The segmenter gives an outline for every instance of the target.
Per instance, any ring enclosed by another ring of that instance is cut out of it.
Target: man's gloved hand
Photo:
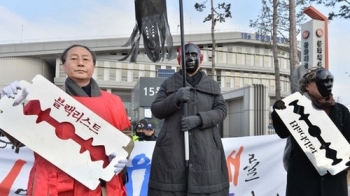
[[[1,97],[7,96],[9,98],[14,98],[17,93],[17,91],[21,89],[20,83],[17,81],[12,82],[10,85],[9,85],[3,88],[1,92]]]
[[[115,170],[114,168],[114,173],[117,175],[118,174],[125,168],[127,163],[128,163],[128,160],[126,159],[122,159],[118,161],[119,162],[114,165]],[[112,154],[108,156],[110,162],[117,156],[115,155],[117,154],[113,153]]]
[[[179,88],[175,95],[176,103],[178,103],[190,100],[190,91],[191,87],[183,87]]]
[[[14,98],[16,94],[17,96],[17,91],[22,89],[19,82],[18,81],[14,81],[9,85],[3,88],[0,95],[0,100],[3,97],[7,96],[9,98]],[[22,94],[14,101],[13,106],[15,106],[22,102],[27,97],[28,93],[28,92],[25,87],[24,89],[23,87]]]
[[[180,130],[184,131],[187,131],[192,129],[202,124],[202,121],[200,117],[201,116],[196,115],[192,116],[182,117],[181,121],[182,129]]]
[[[279,100],[275,102],[272,107],[273,107],[274,110],[277,109],[281,110],[279,109],[285,109],[286,108],[285,103],[281,100]]]

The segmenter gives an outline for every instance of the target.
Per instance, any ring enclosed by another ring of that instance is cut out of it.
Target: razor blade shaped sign
[[[334,175],[348,168],[348,166],[350,159],[350,145],[326,113],[322,110],[314,107],[310,99],[297,92],[283,99],[286,109],[280,110],[275,110],[282,120],[292,135],[321,176],[325,175],[327,171],[331,174]]]
[[[5,131],[40,155],[93,191],[99,184],[101,179],[109,182],[114,175],[114,165],[120,160],[128,157],[128,153],[124,148],[132,142],[130,138],[69,95],[40,75],[33,77],[32,83],[25,81],[20,81],[21,87],[26,89],[28,93],[24,104],[13,106],[14,100],[23,93],[20,89],[14,99],[3,97],[0,101],[0,128]],[[92,148],[102,148],[107,156],[113,153],[117,156],[109,163],[104,163],[104,160],[100,160],[92,159],[89,150],[85,150],[84,146],[89,146]]]

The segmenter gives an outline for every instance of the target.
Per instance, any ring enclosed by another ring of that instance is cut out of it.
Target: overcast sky
[[[117,37],[129,37],[135,24],[134,0],[128,0],[36,0],[0,0],[0,44],[10,43],[57,40],[66,40],[92,38]],[[350,20],[340,19],[335,19],[329,23],[329,59],[330,71],[335,75],[334,96],[339,98],[341,102],[350,108],[350,35]],[[255,20],[259,13],[261,5],[261,0],[214,0],[214,4],[224,2],[230,2],[232,7],[232,19],[227,19],[225,23],[219,23],[216,28],[219,31],[231,31],[254,32],[254,29],[249,28],[249,20]],[[210,22],[202,23],[203,19],[210,12],[207,7],[202,14],[198,12],[194,9],[194,4],[204,0],[183,0],[184,16],[184,29],[185,33],[191,33],[210,32]],[[179,1],[175,0],[168,0],[167,5],[168,17],[171,33],[176,34],[180,32],[179,26]],[[317,5],[312,5],[327,16],[330,10]]]

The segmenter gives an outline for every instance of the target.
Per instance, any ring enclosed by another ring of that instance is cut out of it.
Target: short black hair
[[[96,65],[96,54],[86,46],[78,44],[73,44],[75,45],[72,45],[64,50],[60,58],[60,59],[63,65],[66,62],[67,54],[69,51],[71,49],[75,47],[80,47],[84,48],[90,52],[92,56],[93,60],[93,64]]]

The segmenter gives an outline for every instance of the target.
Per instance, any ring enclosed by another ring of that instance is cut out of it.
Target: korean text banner
[[[286,179],[286,173],[283,167],[282,160],[283,152],[285,144],[285,140],[280,138],[276,135],[269,135],[267,136],[256,136],[244,137],[226,138],[222,139],[225,150],[227,166],[228,166],[230,186],[230,196],[270,196],[285,195]],[[30,149],[23,147],[17,155],[11,147],[12,146],[5,138],[0,138],[0,195],[3,196],[7,195],[11,196],[26,195],[27,179],[34,160],[33,153]],[[128,169],[129,181],[126,185],[128,196],[146,196],[150,169],[151,159],[155,142],[136,142],[128,164]]]

